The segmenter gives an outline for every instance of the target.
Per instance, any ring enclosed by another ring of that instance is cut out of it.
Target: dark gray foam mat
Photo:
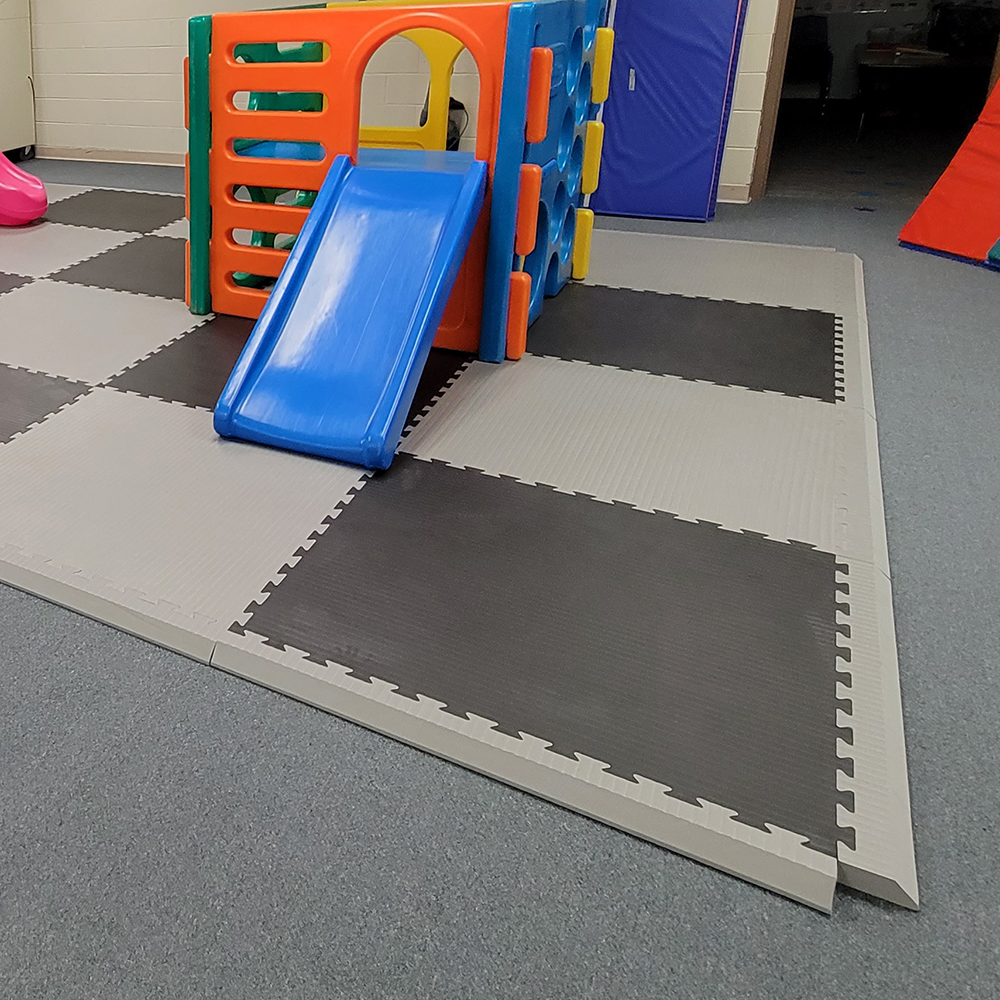
[[[528,349],[531,353],[705,381],[816,398],[832,403],[840,397],[837,366],[839,350],[836,337],[836,318],[831,313],[570,283],[557,297],[546,300],[544,312],[528,332]]]
[[[53,279],[102,288],[179,299],[185,298],[185,241],[179,238],[155,236],[144,236],[69,267],[51,276]]]
[[[4,272],[0,272],[0,294],[10,291],[29,283],[33,280],[32,278]]]
[[[149,233],[181,218],[185,213],[185,198],[177,196],[160,194],[94,189],[63,199],[50,206],[45,216],[48,221],[65,224],[117,231]]]
[[[471,359],[472,355],[446,350],[432,348],[417,388],[407,416],[406,425],[412,424],[415,418],[431,405],[450,380],[454,378]]]
[[[0,444],[5,442],[89,391],[89,385],[54,376],[9,367],[0,363]]]
[[[213,410],[254,326],[254,320],[237,317],[218,315],[117,375],[107,383],[111,388]],[[467,355],[432,349],[406,423],[428,406],[449,380],[455,376],[468,359]]]
[[[639,775],[668,785],[675,796],[694,803],[699,797],[737,811],[740,821],[758,827],[771,823],[809,838],[811,847],[828,855],[853,834],[837,826],[836,689],[835,557],[811,548],[650,513],[400,455],[389,472],[372,477],[306,551],[261,605],[252,604],[246,629],[265,637],[271,645],[299,648],[317,662],[336,661],[364,680],[376,675],[410,697],[421,694],[444,703],[453,714],[474,713],[496,722],[506,734],[531,733],[568,757],[578,752],[605,762],[621,777]]]
[[[221,315],[216,316],[110,380],[107,384],[114,388],[198,407],[213,409],[254,325],[254,320]]]

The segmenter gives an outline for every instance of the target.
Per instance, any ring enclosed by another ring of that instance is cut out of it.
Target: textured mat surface
[[[837,879],[912,906],[916,892],[863,298],[858,261],[833,252],[600,233],[590,284],[573,287],[529,337],[529,354],[520,363],[493,367],[439,351],[432,356],[395,467],[375,477],[333,464],[217,439],[210,428],[212,398],[246,335],[245,324],[192,318],[177,301],[178,231],[153,205],[132,192],[121,213],[137,229],[113,234],[64,223],[43,223],[29,282],[0,296],[0,362],[22,386],[18,412],[0,413],[14,436],[0,448],[0,573],[6,581],[409,742],[826,910]],[[86,383],[64,406],[23,375]],[[99,241],[69,261],[62,233],[93,233]],[[32,319],[47,314],[42,338]]]
[[[833,313],[816,310],[802,310],[595,286],[573,285],[549,303],[530,332],[533,353],[718,383],[817,398],[831,403],[836,400],[836,318]],[[606,333],[618,323],[629,332],[627,337],[611,338]]]
[[[135,239],[61,271],[54,276],[59,280],[94,287],[183,300],[185,295],[184,256],[184,242],[176,238],[150,235]]]
[[[178,220],[185,214],[184,198],[175,196],[93,189],[61,199],[50,207],[45,216],[48,221],[72,225],[144,233],[150,233]]]
[[[673,795],[696,805],[699,796],[734,808],[741,822],[764,829],[767,822],[805,834],[814,849],[836,854],[836,719],[829,709],[835,682],[835,557],[807,546],[794,546],[661,513],[639,517],[628,505],[595,503],[588,499],[401,456],[391,475],[378,478],[357,494],[261,606],[252,605],[246,626],[277,646],[298,645],[320,664],[336,661],[364,681],[376,676],[406,697],[434,697],[455,717],[470,713],[495,721],[501,732],[544,734],[550,750],[572,760],[577,752],[607,763],[611,772],[630,781],[636,774],[669,786]],[[480,566],[489,567],[489,586],[479,584]]]

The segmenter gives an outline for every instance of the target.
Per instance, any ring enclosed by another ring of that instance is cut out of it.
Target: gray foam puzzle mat
[[[813,397],[833,403],[837,397],[836,361],[838,352],[836,316],[819,310],[803,310],[596,286],[571,285],[550,303],[532,328],[532,351],[539,354],[723,384]],[[601,333],[619,323],[627,327],[630,336],[616,340]]]
[[[213,409],[253,327],[253,322],[244,318],[220,315],[214,316],[202,325],[153,352],[110,380],[109,385],[120,390],[208,409]]]
[[[376,676],[410,699],[431,691],[451,715],[471,713],[495,721],[501,733],[544,733],[550,750],[571,760],[578,751],[609,763],[610,772],[631,781],[636,773],[671,786],[673,796],[696,805],[699,797],[730,804],[744,822],[764,830],[767,822],[808,835],[809,846],[834,857],[839,831],[836,827],[836,719],[824,710],[836,682],[836,556],[658,513],[638,517],[628,505],[595,503],[591,499],[401,456],[392,475],[371,479],[261,605],[250,604],[245,627],[279,648],[297,643],[316,663],[337,662],[366,682]],[[479,565],[489,567],[489,585],[469,586]],[[538,662],[545,663],[544,684],[536,684]],[[706,740],[708,719],[717,738]]]
[[[185,214],[184,197],[95,189],[85,191],[59,200],[48,209],[46,217],[49,221],[63,224],[145,233],[150,233],[178,220]]]
[[[0,294],[15,289],[28,282],[30,279],[16,274],[0,273]]]
[[[393,468],[380,474],[216,437],[210,411],[251,326],[228,317],[191,317],[176,296],[183,232],[174,198],[76,187],[58,194],[48,221],[0,242],[0,269],[14,276],[0,295],[0,580],[254,681],[823,910],[830,910],[838,882],[913,908],[918,901],[861,267],[857,258],[827,250],[597,231],[590,277],[549,302],[521,361],[493,367],[451,352],[432,351]],[[107,212],[129,229],[99,229]]]
[[[0,396],[4,400],[0,409],[0,443],[4,443],[83,395],[90,387],[84,383],[75,383],[59,377],[33,372],[0,364]]]
[[[170,237],[150,235],[132,240],[58,272],[54,277],[59,280],[95,287],[182,300],[185,296],[185,282],[184,263],[185,246],[182,240]]]

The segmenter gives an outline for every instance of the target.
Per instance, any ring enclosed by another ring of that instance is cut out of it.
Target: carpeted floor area
[[[1000,682],[997,594],[1000,577],[1000,468],[994,457],[1000,424],[997,274],[897,249],[894,238],[910,207],[897,203],[863,213],[846,204],[772,198],[748,207],[723,206],[711,227],[602,220],[603,225],[727,238],[836,247],[864,258],[923,910],[914,914],[844,891],[830,919],[459,768],[15,591],[0,588],[0,630],[7,695],[0,703],[0,991],[2,997],[311,997],[736,998],[990,996],[1000,971],[1000,863],[998,859]],[[95,168],[77,181],[175,191],[175,181],[128,167],[131,183],[113,168]],[[52,182],[73,183],[73,166],[38,162],[33,169]]]

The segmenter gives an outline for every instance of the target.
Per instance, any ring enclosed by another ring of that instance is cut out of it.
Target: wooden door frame
[[[750,186],[750,199],[755,200],[763,196],[766,190],[781,95],[784,79],[786,61],[796,0],[778,0],[778,7],[764,94],[761,121]]]
[[[1000,81],[1000,40],[998,40],[998,44],[993,66],[988,91],[988,95],[992,93],[993,89]]]

